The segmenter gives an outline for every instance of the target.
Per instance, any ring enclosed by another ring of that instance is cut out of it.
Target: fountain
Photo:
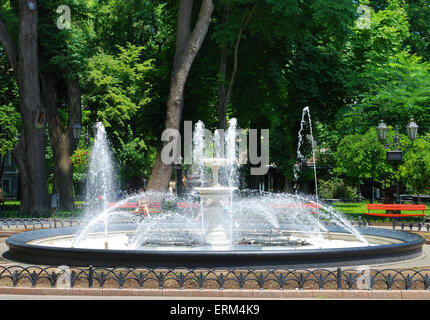
[[[195,175],[199,176],[200,185],[196,186],[191,193],[181,198],[165,193],[144,192],[115,203],[109,203],[110,191],[101,186],[91,186],[89,192],[104,193],[101,206],[92,208],[85,214],[81,227],[72,227],[29,231],[12,236],[6,241],[9,248],[8,256],[12,259],[29,263],[78,266],[92,265],[97,266],[194,267],[309,267],[327,267],[382,263],[413,258],[421,255],[424,239],[416,234],[382,229],[355,227],[331,207],[311,197],[297,194],[265,193],[260,192],[244,194],[237,190],[237,123],[234,118],[227,129],[225,147],[217,140],[222,134],[216,134],[215,147],[209,147],[202,121],[196,124],[193,139],[193,158]],[[106,151],[107,141],[103,128],[100,124],[91,159],[97,159],[89,169],[89,177],[96,176],[102,179],[89,179],[107,187],[112,176],[111,167]],[[139,200],[154,204],[159,212],[147,216],[120,209]],[[205,176],[209,169],[212,177]]]
[[[203,201],[208,228],[206,235],[206,241],[210,246],[218,248],[229,248],[231,245],[231,240],[224,229],[223,220],[225,219],[223,202],[225,203],[230,199],[232,192],[238,188],[236,187],[225,187],[220,185],[218,178],[219,169],[228,165],[231,161],[225,158],[209,158],[207,159],[202,159],[202,163],[211,169],[213,177],[211,187],[199,187],[194,189],[199,192],[199,193]]]

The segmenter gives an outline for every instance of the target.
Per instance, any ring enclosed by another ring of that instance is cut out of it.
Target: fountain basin
[[[144,250],[114,249],[107,250],[103,249],[59,247],[55,245],[55,241],[73,238],[79,227],[62,228],[38,230],[25,232],[9,237],[6,242],[10,250],[5,254],[6,258],[30,264],[53,265],[115,267],[144,267],[155,268],[159,267],[176,268],[180,267],[195,268],[213,268],[217,267],[236,268],[242,267],[251,268],[314,268],[379,264],[416,258],[422,254],[422,247],[425,241],[421,236],[405,232],[374,228],[358,228],[362,235],[373,245],[369,246],[312,249],[298,248],[291,250],[275,249],[266,247],[246,246],[235,246],[226,250],[211,250],[206,247],[198,247],[192,250],[176,247],[149,247]],[[114,225],[109,228],[109,234],[115,235],[134,232],[135,228],[132,224]],[[331,235],[337,239],[349,237],[348,233],[340,227],[334,226],[328,226]],[[102,227],[92,235],[97,237],[97,233],[100,232],[100,238],[103,239]],[[43,241],[53,243],[50,245],[41,245]]]

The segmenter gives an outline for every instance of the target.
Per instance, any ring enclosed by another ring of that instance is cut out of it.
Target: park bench
[[[139,214],[145,213],[141,211],[136,211],[136,208],[138,208],[138,203],[136,202],[127,202],[122,204],[118,204],[114,202],[108,204],[109,207],[114,207],[117,209],[121,209],[125,212]],[[178,202],[177,201],[176,206],[182,212],[188,213],[189,212],[193,212],[200,207],[200,203],[190,202]],[[161,213],[161,203],[150,203],[148,204],[147,204],[149,211],[150,214],[155,213]],[[126,210],[128,209],[129,211]]]
[[[118,205],[117,203],[113,202],[112,202],[108,204],[109,209],[110,208],[115,207],[115,209],[121,209],[125,212],[129,213],[140,214],[145,213],[142,211],[136,211],[136,208],[138,208],[138,203],[136,202],[129,202],[123,203]],[[161,203],[150,203],[148,204],[147,204],[149,211],[150,214],[155,213],[161,213]]]
[[[404,204],[367,204],[367,208],[368,212],[365,214],[369,222],[373,217],[375,221],[379,217],[385,218],[389,218],[391,220],[397,220],[395,221],[404,220],[410,218],[414,219],[421,218],[423,223],[425,220],[425,215],[424,211],[426,210],[426,205]],[[400,213],[403,211],[421,211],[421,213],[410,214],[406,214]],[[385,210],[385,213],[372,213],[371,210]],[[387,213],[387,211],[401,212],[399,213]]]
[[[284,213],[293,213],[298,211],[292,210],[291,209],[319,209],[323,208],[320,204],[312,203],[286,203],[278,202],[276,203],[269,203],[269,207],[271,208],[278,209],[289,209],[291,210],[287,210],[281,211]],[[312,215],[318,213],[318,210],[314,210],[316,211],[311,211]]]
[[[177,202],[177,208],[182,209],[195,209],[200,207],[200,203],[192,202]]]

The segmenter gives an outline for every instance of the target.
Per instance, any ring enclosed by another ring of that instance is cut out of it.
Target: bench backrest
[[[367,210],[391,210],[412,211],[422,211],[426,210],[426,205],[403,204],[367,204]]]
[[[177,208],[196,208],[200,207],[200,203],[190,202],[177,202]]]
[[[320,209],[321,207],[321,205],[313,203],[270,203],[269,206],[271,208],[279,208],[298,209],[309,209],[307,208]]]
[[[115,207],[121,209],[134,209],[138,207],[138,203],[134,202],[129,202],[118,205],[116,204],[118,203],[110,203],[109,202],[108,207]],[[150,208],[161,208],[161,203],[149,203],[148,206]]]

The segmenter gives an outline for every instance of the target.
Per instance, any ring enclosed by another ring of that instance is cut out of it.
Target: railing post
[[[337,290],[342,290],[342,274],[340,266],[339,268],[338,266],[336,275],[337,283]]]
[[[93,280],[94,276],[93,272],[94,273],[93,267],[91,264],[89,267],[88,282],[89,288],[92,288],[93,286]]]

